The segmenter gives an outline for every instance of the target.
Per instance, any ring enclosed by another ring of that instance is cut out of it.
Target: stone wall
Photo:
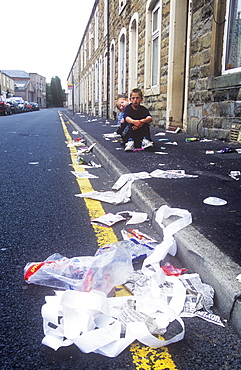
[[[214,14],[214,5],[215,1],[201,0],[193,0],[192,21],[191,43],[190,54],[190,75],[189,90],[188,113],[188,131],[193,134],[200,134],[209,137],[230,140],[230,130],[233,123],[241,125],[241,73],[236,73],[221,75],[221,70],[217,71],[220,76],[213,76],[211,67],[212,53],[217,53],[217,49],[222,50],[222,44],[212,44],[214,39],[213,35],[215,23]]]

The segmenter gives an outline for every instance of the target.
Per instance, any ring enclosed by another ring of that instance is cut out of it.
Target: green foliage
[[[64,102],[66,101],[65,90],[62,89],[61,82],[60,78],[57,76],[51,78],[51,84],[47,83],[46,88],[46,93],[47,107],[63,107]]]

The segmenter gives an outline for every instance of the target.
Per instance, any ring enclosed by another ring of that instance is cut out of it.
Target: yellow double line
[[[166,347],[159,348],[157,349],[145,346],[137,342],[137,343],[130,345],[130,351],[137,370],[163,370],[161,369],[178,370],[170,355]],[[96,235],[98,247],[101,247],[107,244],[118,241],[117,237],[112,228],[107,228],[96,225],[92,225],[93,228]],[[90,218],[91,219],[99,217],[105,213],[100,201],[92,200],[93,199],[83,198],[85,202]],[[89,180],[87,179],[80,179],[76,178],[76,180],[80,189],[81,193],[89,192],[94,190]],[[69,147],[72,164],[74,171],[85,171],[84,168],[81,168],[76,165],[76,161],[77,151],[75,147]],[[115,288],[115,296],[127,295],[131,295],[122,285]],[[65,123],[61,115],[60,118],[65,136],[67,141],[71,143],[72,139],[70,136]]]

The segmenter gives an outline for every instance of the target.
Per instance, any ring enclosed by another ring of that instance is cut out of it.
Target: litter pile
[[[183,339],[185,331],[183,317],[199,317],[218,325],[224,326],[219,317],[212,313],[214,291],[212,287],[202,282],[198,274],[189,274],[187,269],[175,267],[166,261],[167,255],[176,256],[177,246],[174,235],[192,222],[191,214],[186,209],[171,208],[163,204],[156,213],[156,221],[164,232],[161,243],[137,229],[122,230],[123,241],[108,244],[97,250],[94,256],[80,256],[68,258],[57,253],[48,257],[45,261],[28,263],[24,269],[24,278],[26,282],[55,288],[55,296],[46,296],[46,302],[42,308],[44,336],[42,343],[54,349],[74,344],[85,353],[95,352],[110,357],[115,357],[134,341],[137,340],[150,347],[161,347]],[[150,173],[144,172],[123,174],[113,185],[111,191],[79,194],[75,196],[90,198],[114,204],[127,203],[131,197],[131,186],[134,180],[152,178],[174,179],[195,176],[186,174],[184,170],[169,170],[163,171],[158,169]],[[118,222],[126,222],[126,225],[135,225],[147,221],[148,215],[143,212],[122,211],[116,214],[108,213],[89,221],[93,224],[105,227],[111,227]],[[76,153],[75,171],[70,171],[78,178],[97,178],[81,168],[99,168],[93,161],[86,162],[82,155],[89,154],[95,144],[88,147],[82,137],[66,143],[68,147],[79,147]],[[119,297],[115,297],[115,286],[125,285],[130,295]],[[119,139],[115,133],[105,135],[105,139]],[[166,222],[171,216],[171,220],[166,227]]]
[[[43,325],[45,336],[42,343],[56,350],[60,348],[74,344],[82,351],[86,353],[94,352],[110,357],[115,357],[134,341],[137,340],[150,347],[158,347],[165,346],[183,339],[185,331],[184,324],[182,317],[190,317],[197,316],[216,324],[224,326],[219,318],[211,312],[213,301],[214,291],[210,286],[201,282],[198,274],[188,274],[186,269],[177,269],[169,263],[161,264],[168,254],[175,256],[177,249],[174,234],[190,224],[192,219],[191,214],[186,210],[169,207],[163,204],[156,213],[156,221],[163,230],[163,239],[161,243],[136,229],[123,230],[123,241],[112,243],[98,249],[95,256],[67,258],[57,254],[50,256],[46,261],[28,263],[24,270],[24,277],[26,282],[52,287],[56,289],[55,296],[46,296],[46,302],[42,308]],[[126,286],[130,293],[129,297],[114,297],[114,287],[121,284]],[[127,215],[123,212],[116,218],[111,216],[112,223],[119,222],[119,217],[125,220]],[[135,272],[133,264],[141,261],[141,268]],[[164,220],[171,217],[175,220],[164,227]],[[104,222],[108,222],[109,217],[104,217]],[[144,220],[143,215],[137,216]],[[127,214],[131,217],[137,215]]]

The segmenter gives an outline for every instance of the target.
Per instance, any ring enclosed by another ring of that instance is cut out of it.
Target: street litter
[[[78,179],[93,178],[100,178],[97,176],[92,174],[87,171],[71,171],[71,173],[75,175]]]
[[[206,154],[214,154],[214,150],[206,150]]]
[[[95,225],[109,227],[113,226],[117,222],[126,220],[126,218],[119,214],[114,214],[109,212],[109,213],[103,215],[91,220],[91,223]]]
[[[103,248],[99,248],[94,256],[85,256],[69,258],[62,256],[57,253],[50,256],[43,262],[32,262],[27,264],[24,269],[24,279],[28,284],[33,283],[33,284],[68,290],[76,290],[86,292],[93,290],[98,290],[103,292],[109,294],[113,288],[117,285],[123,284],[133,272],[133,268],[130,254],[126,249],[115,243],[113,243]]]
[[[236,149],[225,147],[227,148],[224,148],[219,151],[216,152],[218,153],[222,153],[220,154],[228,153],[232,153],[236,152]]]
[[[76,166],[74,167],[85,168],[98,168],[103,167],[99,164],[96,164],[95,162],[91,160],[92,161],[90,161],[86,164],[79,164],[75,165],[71,164],[69,165],[73,167]],[[86,162],[83,158],[81,159],[85,162]]]
[[[229,176],[235,180],[240,180],[239,175],[240,177],[241,173],[240,171],[230,171],[230,172]]]
[[[164,170],[159,169],[152,171],[150,174],[151,177],[160,178],[170,179],[177,178],[195,178],[199,176],[197,175],[189,175],[185,173],[185,170]]]
[[[171,133],[177,133],[181,131],[181,129],[182,128],[178,127],[174,130],[166,130],[166,132]]]
[[[160,132],[158,133],[157,133],[153,136],[165,136],[166,135],[165,132]]]
[[[193,137],[189,138],[184,139],[186,140],[184,141],[189,142],[199,141],[199,138]]]
[[[82,157],[78,154],[75,161],[76,163],[76,165],[88,165],[88,164],[84,159],[83,157]]]
[[[142,232],[136,229],[129,229],[129,232],[125,230],[123,230],[121,231],[123,239],[125,240],[132,239],[146,243],[157,243],[157,241],[153,238]]]
[[[150,242],[151,237],[135,229],[130,229],[130,234],[139,240],[126,239],[120,242],[115,242],[98,249],[93,257],[76,257],[69,259],[58,254],[53,255],[42,262],[33,262],[26,265],[24,271],[24,278],[26,282],[62,289],[63,291],[55,291],[55,296],[45,296],[46,303],[42,307],[42,312],[44,333],[43,344],[55,350],[59,348],[74,344],[84,353],[94,352],[109,357],[115,357],[136,340],[147,346],[156,348],[169,345],[183,339],[185,331],[182,316],[199,316],[216,324],[220,325],[209,308],[213,305],[213,288],[201,282],[198,274],[186,274],[178,276],[166,276],[159,264],[167,254],[175,255],[177,247],[173,235],[192,222],[191,214],[186,210],[164,206],[159,208],[156,214],[156,221],[163,230],[163,240],[160,244]],[[123,283],[134,296],[112,297],[114,287]],[[145,257],[141,270],[135,271],[132,265],[136,258]],[[170,326],[172,335],[168,340],[158,338],[157,335],[164,336]],[[165,227],[163,221],[171,216],[175,216],[175,220]],[[149,239],[149,245],[143,242]]]
[[[76,140],[66,142],[68,148],[69,147],[73,147],[86,146],[86,141],[82,138],[79,138],[75,139]]]
[[[93,148],[96,144],[97,143],[94,143],[92,144],[88,147],[83,147],[85,148],[78,149],[77,154],[89,153]]]
[[[219,206],[226,205],[227,203],[227,201],[223,199],[216,197],[209,197],[205,199],[204,198],[203,203],[210,205]]]
[[[73,136],[74,135],[78,135],[78,131],[72,131]]]
[[[114,204],[126,203],[130,201],[131,195],[131,186],[134,181],[139,179],[156,178],[176,178],[192,177],[194,178],[199,176],[195,175],[187,175],[184,170],[168,170],[166,171],[158,169],[150,173],[145,172],[145,171],[137,173],[129,173],[121,175],[112,187],[112,191],[101,192],[95,191],[79,194],[74,195],[79,197],[92,199]]]
[[[150,174],[144,171],[143,172],[133,173],[122,174],[112,187],[112,190],[118,190],[124,185],[128,182],[130,181],[134,181],[134,180],[150,178]]]
[[[27,164],[32,165],[38,165],[40,163],[38,162],[30,162]]]
[[[76,197],[87,198],[91,199],[105,202],[113,204],[117,204],[126,203],[130,201],[131,195],[131,185],[133,181],[132,179],[132,181],[128,181],[120,190],[116,192],[114,191],[110,191],[102,192],[94,191],[75,195]]]
[[[104,134],[103,135],[104,138],[121,138],[121,135],[116,133],[115,131],[114,133]]]
[[[236,278],[241,284],[241,274],[239,274]]]
[[[130,218],[126,223],[126,225],[133,224],[139,224],[145,222],[148,218],[148,217],[147,213],[143,212],[127,211],[122,211],[117,213],[118,215],[122,215],[127,219],[129,216]]]
[[[171,276],[178,276],[182,274],[182,273],[187,271],[187,269],[185,268],[179,268],[175,267],[168,262],[166,262],[165,265],[161,266],[161,267],[166,275]]]

